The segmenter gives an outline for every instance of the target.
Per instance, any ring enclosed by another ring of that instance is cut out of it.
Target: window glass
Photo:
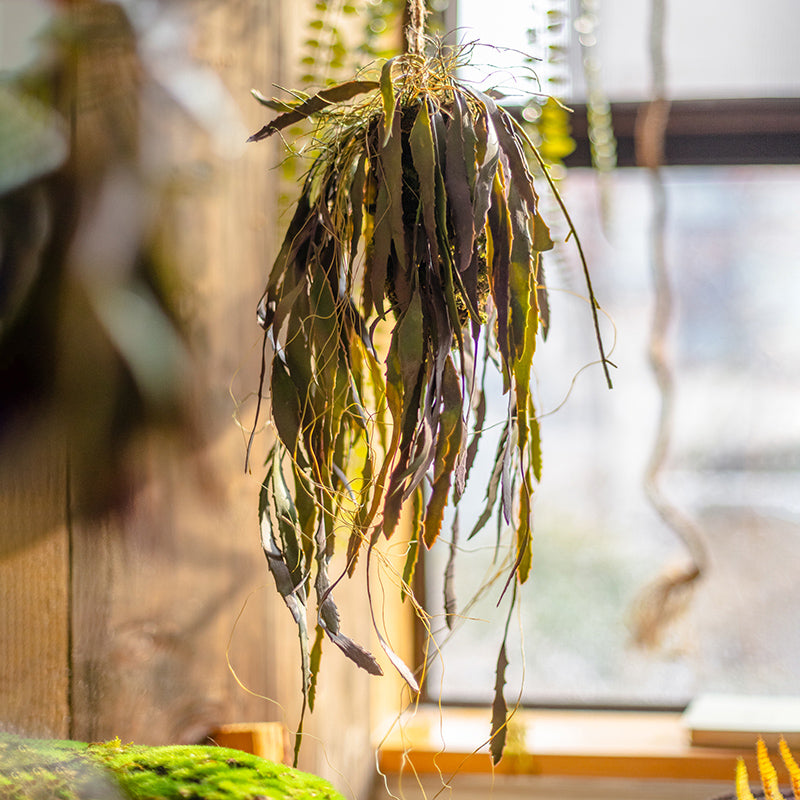
[[[608,392],[598,365],[580,370],[598,358],[581,274],[569,242],[545,261],[553,322],[547,342],[539,343],[535,361],[544,466],[535,506],[534,564],[531,578],[521,591],[521,611],[509,657],[509,687],[520,684],[524,662],[524,702],[630,705],[681,705],[699,691],[795,693],[800,677],[800,597],[793,572],[800,559],[800,281],[800,231],[795,221],[800,202],[800,167],[741,167],[675,167],[664,170],[668,202],[667,253],[674,297],[674,320],[667,343],[674,359],[675,419],[662,487],[670,499],[697,523],[710,561],[683,614],[664,631],[660,647],[650,651],[633,646],[630,621],[643,591],[687,554],[681,540],[653,511],[643,492],[643,476],[655,437],[660,399],[646,355],[654,302],[650,270],[649,233],[652,206],[650,176],[640,169],[619,170],[613,175],[604,218],[595,176],[590,170],[571,170],[561,189],[590,259],[595,291],[608,316],[603,322],[605,341],[614,341],[614,389]],[[495,608],[509,565],[497,584],[471,607],[467,602],[485,576],[496,543],[493,525],[467,543],[464,538],[481,510],[494,445],[488,437],[461,505],[456,584],[463,620],[432,668],[428,692],[452,701],[490,700],[503,614]],[[430,610],[441,615],[441,582],[449,548],[446,533],[430,554],[426,591]],[[503,418],[504,401],[499,381],[492,396],[487,426]]]
[[[800,4],[793,0],[763,0],[756,4],[743,0],[667,0],[665,27],[665,53],[670,97],[681,99],[797,96],[800,86],[800,49],[795,42],[800,25]],[[598,62],[603,89],[611,100],[640,100],[648,98],[650,79],[648,45],[649,3],[638,0],[553,0],[543,3],[527,0],[458,0],[457,18],[460,38],[524,52],[542,60],[550,43],[568,47],[573,84],[564,97],[577,101],[584,99],[580,39],[591,46],[587,54]],[[483,46],[475,52],[474,62],[510,66],[523,63],[523,56],[507,53],[493,53]],[[573,22],[562,31],[548,30],[547,8],[566,10],[573,8]],[[545,81],[550,68],[542,64],[538,70]]]

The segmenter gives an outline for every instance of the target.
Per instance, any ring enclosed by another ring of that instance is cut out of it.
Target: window
[[[643,590],[687,553],[678,535],[659,518],[644,496],[643,476],[655,437],[660,397],[646,357],[654,300],[650,270],[651,174],[634,166],[633,129],[639,105],[648,95],[647,3],[603,0],[597,32],[597,58],[612,105],[621,166],[602,189],[588,164],[583,85],[578,70],[569,90],[577,149],[561,189],[590,258],[595,291],[607,314],[604,339],[615,340],[615,389],[608,393],[598,368],[580,369],[595,360],[591,322],[570,242],[545,261],[552,311],[552,331],[536,353],[544,464],[537,500],[533,574],[523,589],[516,648],[509,653],[509,699],[524,677],[523,701],[530,704],[635,707],[680,707],[700,691],[792,693],[800,677],[800,628],[795,624],[800,606],[790,566],[800,557],[800,320],[796,307],[800,293],[800,100],[800,59],[791,34],[800,28],[800,7],[790,1],[772,0],[755,11],[746,3],[668,0],[666,48],[672,106],[662,175],[668,206],[666,253],[675,305],[668,339],[676,387],[668,459],[661,477],[664,492],[697,526],[709,563],[683,614],[665,630],[660,647],[648,650],[632,646],[630,621]],[[428,693],[452,702],[491,700],[499,633],[480,620],[496,619],[497,588],[461,611],[467,617],[432,667]],[[463,605],[480,582],[495,537],[491,527],[462,547],[456,563],[458,596]],[[496,39],[512,20],[529,14],[528,0],[509,1],[507,17],[481,3],[460,0],[459,23]],[[441,576],[449,551],[444,540],[429,554],[426,591],[432,610],[441,612]],[[461,507],[461,529],[481,511],[481,477],[476,474]],[[581,24],[570,27],[567,53],[577,62]]]

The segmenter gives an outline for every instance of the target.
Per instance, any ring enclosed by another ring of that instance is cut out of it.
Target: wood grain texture
[[[283,156],[280,142],[243,146],[247,135],[265,122],[265,112],[248,94],[252,86],[271,93],[273,84],[292,85],[303,3],[235,0],[222,4],[199,1],[178,4],[189,23],[191,56],[210,82],[222,81],[228,98],[215,107],[217,120],[232,123],[206,131],[186,111],[166,102],[163,88],[146,92],[141,107],[141,146],[155,177],[167,177],[167,192],[154,201],[156,252],[177,267],[180,278],[179,306],[192,359],[187,381],[190,404],[189,439],[158,430],[127,444],[109,443],[123,459],[129,479],[112,512],[87,518],[74,491],[69,493],[64,453],[44,451],[23,481],[4,450],[0,461],[11,476],[0,479],[0,513],[6,542],[27,542],[0,552],[0,667],[0,724],[38,735],[94,740],[113,738],[151,744],[197,742],[225,723],[279,721],[291,731],[298,719],[301,699],[297,630],[275,590],[258,542],[257,503],[261,469],[270,439],[269,429],[258,433],[252,457],[252,474],[244,473],[246,435],[236,424],[251,425],[260,363],[261,334],[254,312],[285,221],[278,217],[276,166]],[[316,714],[308,720],[300,767],[324,776],[348,794],[363,797],[375,767],[370,747],[370,680],[332,647],[326,647]],[[348,634],[366,644],[371,631],[359,584],[346,582],[336,594]]]
[[[68,604],[69,546],[65,514],[66,480],[66,461],[64,444],[56,436],[46,419],[37,424],[21,425],[7,432],[0,442],[0,622],[0,728],[36,736],[46,735],[67,736],[69,709],[69,612]]]
[[[236,408],[231,392],[243,395],[257,386],[259,333],[253,312],[263,278],[263,263],[276,235],[274,216],[276,186],[267,176],[274,150],[243,151],[247,121],[239,118],[255,112],[248,93],[253,82],[276,80],[278,68],[271,45],[278,5],[243,1],[224,4],[183,3],[195,67],[211,93],[226,88],[215,125],[203,127],[158,93],[142,107],[144,146],[157,149],[157,169],[171,173],[173,190],[161,201],[157,234],[160,251],[177,268],[182,284],[181,304],[192,356],[190,384],[194,441],[188,443],[155,434],[133,445],[127,459],[133,488],[116,512],[99,523],[76,517],[73,526],[73,735],[90,740],[116,736],[144,743],[201,741],[211,729],[226,722],[273,719],[275,706],[240,689],[225,660],[232,633],[230,660],[242,681],[268,697],[276,696],[278,670],[267,637],[275,611],[259,595],[250,603],[247,598],[264,580],[256,526],[257,481],[244,473],[244,440],[233,419]]]
[[[280,142],[219,150],[225,139],[214,140],[159,115],[163,127],[158,138],[179,174],[191,177],[162,209],[160,235],[164,252],[176,257],[186,286],[184,299],[195,362],[193,389],[198,440],[193,450],[156,437],[140,444],[131,455],[138,488],[120,512],[100,525],[76,524],[73,530],[75,647],[74,728],[78,738],[120,737],[148,743],[195,741],[222,723],[277,720],[292,732],[298,721],[301,701],[298,644],[294,624],[275,591],[259,546],[256,510],[261,467],[270,432],[259,434],[252,457],[252,474],[244,474],[245,437],[235,424],[234,414],[249,426],[253,416],[261,340],[254,313],[284,220],[278,220],[276,165],[283,156]],[[196,3],[183,6],[192,14],[193,54],[199,63],[221,77],[241,116],[244,135],[263,124],[265,112],[248,95],[253,85],[269,91],[273,84],[290,84],[298,4],[240,1],[223,4]],[[331,646],[325,652],[316,713],[307,722],[300,768],[322,775],[348,793],[362,794],[371,777],[369,679]],[[350,585],[337,594],[350,634],[367,643],[370,629],[358,586]]]

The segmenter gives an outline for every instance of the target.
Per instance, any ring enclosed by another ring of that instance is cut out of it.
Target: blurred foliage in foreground
[[[47,435],[68,446],[70,475],[79,502],[88,508],[108,503],[126,441],[144,423],[174,421],[180,416],[182,384],[187,372],[187,351],[173,312],[176,279],[156,244],[155,224],[159,199],[158,176],[147,170],[141,149],[140,92],[147,75],[138,52],[136,31],[120,4],[107,2],[17,4],[3,0],[4,23],[12,26],[13,41],[25,43],[15,64],[9,54],[0,64],[0,372],[0,438],[4,439],[48,419],[55,420]]]

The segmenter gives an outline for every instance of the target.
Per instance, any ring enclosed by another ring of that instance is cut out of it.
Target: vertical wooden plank
[[[233,419],[236,410],[230,391],[241,397],[257,386],[259,333],[254,312],[263,279],[265,257],[275,240],[275,184],[268,178],[272,148],[250,151],[244,160],[244,140],[258,110],[248,93],[253,83],[273,83],[277,66],[272,48],[278,4],[241,0],[224,4],[184,3],[179,7],[189,25],[192,65],[211,96],[217,89],[217,75],[223,78],[235,113],[248,117],[225,153],[226,140],[204,130],[173,105],[142,106],[146,147],[157,150],[160,169],[175,175],[175,189],[160,205],[159,242],[163,255],[178,268],[184,287],[182,299],[193,356],[192,390],[196,440],[191,446],[155,435],[137,444],[130,456],[136,487],[118,510],[99,523],[76,518],[73,529],[74,583],[73,711],[75,736],[87,739],[120,737],[150,743],[198,741],[221,723],[274,719],[276,706],[241,689],[228,667],[228,658],[244,684],[269,697],[277,697],[278,669],[269,647],[281,651],[269,638],[273,610],[257,587],[264,582],[263,559],[258,546],[256,511],[258,482],[244,472],[244,440]],[[247,404],[242,416],[249,420],[253,405]]]
[[[69,639],[68,618],[69,544],[65,520],[66,476],[65,450],[49,425],[44,422],[11,428],[0,441],[0,621],[0,727],[32,736],[67,736],[69,728],[69,673],[68,669]]]
[[[74,535],[74,707],[75,735],[82,739],[102,739],[116,736],[146,743],[201,741],[211,729],[225,722],[264,719],[271,710],[239,689],[227,668],[226,652],[237,616],[246,601],[250,586],[258,579],[259,553],[240,533],[250,527],[228,503],[232,495],[226,488],[221,496],[204,496],[196,461],[158,438],[142,444],[135,458],[148,477],[123,510],[100,525],[76,524]],[[262,609],[248,603],[236,632],[237,645],[231,649],[231,660],[246,682],[269,674],[271,668],[263,642],[267,621]]]

